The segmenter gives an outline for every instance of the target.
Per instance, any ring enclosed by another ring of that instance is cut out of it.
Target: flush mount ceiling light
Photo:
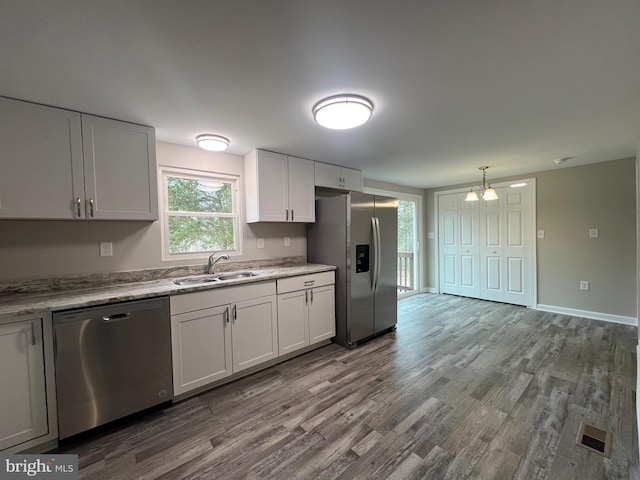
[[[478,186],[482,199],[486,201],[494,200],[498,199],[497,193],[495,191],[486,180],[486,170],[490,167],[486,166],[478,167],[482,172],[483,177],[482,180],[482,185]],[[472,187],[466,196],[465,201],[478,201],[479,199],[478,194],[472,189],[475,187]]]
[[[230,142],[227,138],[217,135],[209,134],[204,134],[196,137],[196,139],[198,146],[206,150],[211,151],[222,151],[226,150],[229,146]]]
[[[315,121],[322,126],[332,129],[348,129],[357,127],[368,121],[372,114],[373,110],[373,105],[371,101],[364,97],[356,95],[346,94],[342,94],[320,100],[312,109]]]

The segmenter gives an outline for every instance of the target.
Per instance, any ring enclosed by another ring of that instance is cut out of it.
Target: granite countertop
[[[335,266],[315,264],[303,264],[291,266],[277,266],[250,270],[259,274],[258,276],[241,278],[222,282],[211,282],[193,285],[178,285],[173,282],[177,277],[110,285],[94,286],[90,288],[80,288],[65,290],[28,293],[18,293],[0,297],[0,317],[63,310],[168,295],[172,295],[218,288],[294,276],[336,270]]]

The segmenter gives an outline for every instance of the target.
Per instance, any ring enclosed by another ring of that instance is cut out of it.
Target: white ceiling
[[[159,140],[194,146],[197,133],[217,133],[231,138],[231,153],[243,154],[255,147],[362,169],[366,178],[425,188],[480,180],[479,165],[490,165],[489,179],[555,168],[554,158],[575,157],[567,166],[617,159],[636,155],[640,122],[640,0],[200,0],[3,0],[0,4],[0,94],[154,126]],[[310,111],[315,102],[325,96],[344,92],[365,95],[376,104],[371,122],[350,131],[331,131],[314,124]]]

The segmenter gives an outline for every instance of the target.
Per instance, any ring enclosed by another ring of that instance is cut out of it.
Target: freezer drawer
[[[64,438],[172,399],[172,376],[169,302],[167,296],[159,299],[128,302],[93,308],[54,313],[53,317],[59,436]]]

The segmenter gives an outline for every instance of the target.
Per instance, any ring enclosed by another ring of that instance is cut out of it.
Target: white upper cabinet
[[[246,218],[247,223],[262,222],[315,222],[314,162],[309,160],[261,150],[254,150],[245,156],[245,174]]]
[[[89,115],[82,114],[82,124],[86,198],[87,217],[99,219],[144,220],[154,220],[158,219],[155,150],[155,132],[153,128]]]
[[[153,128],[93,116],[71,111],[0,97],[0,218],[68,219],[79,218],[118,220],[154,220],[158,219],[155,149],[155,132]]]
[[[361,171],[319,162],[315,162],[315,186],[332,188],[350,191],[363,191],[363,179]]]
[[[79,209],[84,216],[84,184],[81,127],[81,117],[80,113],[0,97],[0,218],[72,219],[77,216],[78,203],[74,199],[81,199]]]

